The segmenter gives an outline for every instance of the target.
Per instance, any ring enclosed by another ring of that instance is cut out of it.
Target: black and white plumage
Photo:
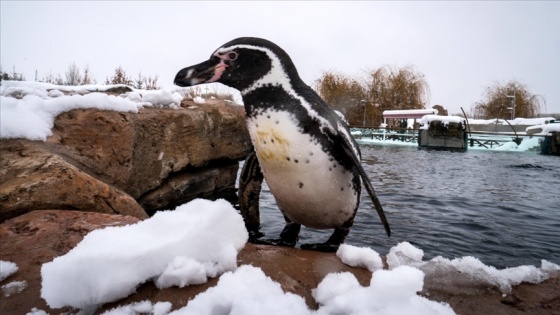
[[[246,160],[240,183],[240,208],[253,242],[258,242],[260,221],[258,206],[261,183],[264,177],[286,220],[286,225],[279,240],[266,241],[278,245],[295,246],[301,225],[321,229],[336,229],[326,243],[301,245],[305,248],[326,251],[335,251],[348,235],[358,208],[362,181],[371,199],[389,236],[390,228],[380,203],[360,162],[360,152],[357,144],[351,136],[348,129],[335,112],[328,107],[318,94],[301,80],[293,63],[287,53],[272,42],[263,39],[244,37],[228,42],[216,50],[206,62],[179,70],[174,83],[180,86],[190,86],[204,83],[219,82],[239,90],[243,98],[249,131],[255,151]]]

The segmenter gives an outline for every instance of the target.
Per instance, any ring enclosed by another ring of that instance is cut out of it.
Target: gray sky
[[[485,88],[496,82],[504,83],[513,79],[527,85],[533,94],[543,95],[547,102],[547,112],[560,112],[560,1],[496,2],[471,1],[467,2],[223,2],[158,2],[154,1],[92,2],[7,1],[1,0],[0,62],[3,71],[23,73],[27,80],[34,80],[36,69],[40,79],[51,73],[62,75],[73,61],[81,68],[88,66],[99,84],[120,65],[131,77],[136,77],[139,71],[146,75],[158,75],[160,87],[171,88],[175,74],[182,68],[206,60],[214,50],[229,40],[243,36],[254,36],[269,39],[285,49],[292,58],[302,78],[310,85],[325,71],[330,70],[350,75],[363,75],[365,70],[387,65],[400,67],[411,64],[424,75],[430,87],[430,105],[440,104],[457,114],[461,106],[468,111],[472,104],[482,99]]]

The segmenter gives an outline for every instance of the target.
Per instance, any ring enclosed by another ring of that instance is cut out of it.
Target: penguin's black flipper
[[[264,178],[255,152],[254,151],[246,158],[240,177],[238,194],[240,211],[245,223],[247,229],[249,233],[249,242],[265,235],[259,231],[260,225],[259,198]]]
[[[362,166],[360,159],[358,158],[359,152],[357,145],[354,140],[350,137],[348,129],[343,126],[339,122],[338,129],[338,133],[340,142],[344,151],[348,157],[352,159],[353,163],[355,164],[362,179],[362,181],[371,199],[384,227],[386,232],[389,237],[391,233],[389,224],[387,220],[380,202],[376,195],[373,187],[365,171]]]

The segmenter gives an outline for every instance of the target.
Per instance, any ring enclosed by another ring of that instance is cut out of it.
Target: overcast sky
[[[265,2],[168,2],[158,1],[92,2],[7,1],[1,0],[0,63],[3,71],[22,73],[27,80],[34,80],[36,70],[40,79],[51,73],[63,75],[70,63],[75,62],[81,69],[87,65],[99,84],[120,65],[132,77],[141,72],[146,75],[158,75],[160,87],[171,88],[175,74],[182,68],[206,60],[213,51],[229,40],[243,36],[254,36],[269,39],[285,49],[292,58],[302,78],[310,85],[325,71],[331,70],[349,75],[361,76],[367,70],[387,65],[400,67],[413,64],[424,75],[430,87],[429,105],[441,104],[454,113],[460,112],[460,106],[468,111],[474,103],[482,99],[485,88],[496,82],[504,83],[513,79],[527,85],[533,94],[543,95],[547,102],[547,112],[560,113],[560,1],[496,2],[469,1],[465,2]]]

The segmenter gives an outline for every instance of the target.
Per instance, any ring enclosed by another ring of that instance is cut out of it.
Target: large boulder
[[[60,115],[56,118],[53,135],[46,140],[62,155],[80,164],[84,169],[137,199],[147,192],[159,187],[166,178],[171,174],[203,167],[214,161],[236,161],[244,159],[251,148],[251,144],[244,120],[244,111],[242,106],[230,105],[222,101],[216,101],[191,109],[183,107],[178,109],[143,108],[137,113],[76,109]]]
[[[70,164],[59,156],[41,147],[43,143],[37,142],[14,140],[2,140],[0,144],[1,148],[0,163],[0,222],[32,210],[51,209],[63,209],[89,211],[104,213],[129,215],[139,218],[147,218],[147,214],[137,202],[127,194],[89,175]]]
[[[32,210],[49,209],[61,209],[80,210],[130,215],[140,218],[148,217],[145,210],[151,212],[172,208],[198,197],[214,199],[220,197],[234,197],[239,160],[244,159],[251,149],[251,143],[245,124],[243,107],[218,100],[209,100],[206,104],[198,106],[191,101],[185,100],[182,107],[176,109],[148,107],[140,109],[138,113],[90,109],[77,109],[62,113],[55,119],[52,134],[46,142],[21,139],[0,140],[0,222]]]

